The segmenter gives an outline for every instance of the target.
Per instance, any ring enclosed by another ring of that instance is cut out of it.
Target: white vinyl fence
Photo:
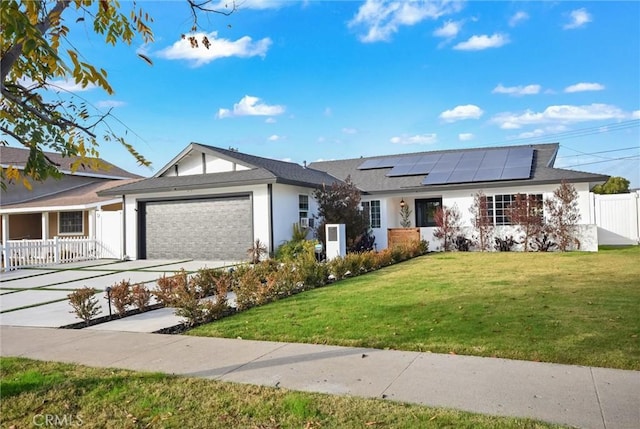
[[[595,218],[598,228],[598,241],[600,245],[619,245],[640,244],[640,191],[623,194],[603,195],[594,195],[594,202]]]
[[[85,237],[54,237],[53,239],[41,240],[10,240],[6,242],[2,252],[2,269],[6,271],[21,268],[33,267],[56,264],[98,259],[102,256],[102,246],[97,240]]]

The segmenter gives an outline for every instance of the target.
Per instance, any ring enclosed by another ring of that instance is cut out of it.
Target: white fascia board
[[[123,202],[121,198],[88,204],[60,206],[45,206],[22,208],[0,209],[0,214],[20,214],[35,213],[48,212],[71,211],[77,211],[93,209],[102,206],[114,204]]]

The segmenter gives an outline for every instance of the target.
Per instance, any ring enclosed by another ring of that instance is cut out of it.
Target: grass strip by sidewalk
[[[171,376],[157,373],[143,373],[114,369],[99,369],[75,365],[37,361],[20,358],[0,358],[0,389],[2,393],[0,425],[4,427],[31,427],[45,421],[46,416],[56,416],[83,428],[243,428],[304,428],[311,429],[384,427],[389,428],[526,428],[537,429],[562,427],[526,419],[495,417],[439,408],[431,408],[379,400],[296,392],[291,390]]]
[[[266,305],[190,330],[190,335],[323,344],[459,354],[640,370],[640,246],[627,248],[604,249],[599,252],[543,253],[469,253],[463,252],[432,254]]]

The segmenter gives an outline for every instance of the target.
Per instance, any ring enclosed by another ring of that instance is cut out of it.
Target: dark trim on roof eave
[[[123,195],[144,194],[150,193],[165,192],[188,190],[193,190],[228,187],[265,184],[276,183],[276,179],[262,179],[258,180],[236,181],[232,182],[199,184],[176,186],[165,186],[153,188],[130,190],[116,189],[97,193],[98,196]]]
[[[330,182],[318,183],[314,183],[299,181],[280,178],[277,178],[275,183],[288,185],[305,187],[316,188],[318,189],[324,186],[330,186],[334,183],[343,183],[339,179],[335,179]]]
[[[516,186],[559,184],[561,180],[554,180],[517,181],[503,182],[487,182],[465,183],[453,185],[428,185],[414,186],[389,190],[364,191],[363,194],[372,195],[378,195],[402,192],[425,192],[447,190],[480,189],[506,187],[511,185]],[[609,176],[600,176],[603,178],[594,178],[568,179],[569,183],[589,183],[602,181],[604,184]]]

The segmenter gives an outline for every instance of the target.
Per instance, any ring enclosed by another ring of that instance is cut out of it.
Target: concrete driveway
[[[132,283],[143,283],[150,287],[154,285],[158,278],[164,275],[171,275],[182,268],[191,274],[201,268],[216,268],[234,265],[237,262],[223,261],[162,260],[139,260],[133,261],[99,260],[48,267],[18,270],[0,274],[0,325],[43,327],[58,327],[79,322],[68,303],[67,295],[77,289],[87,286],[100,291],[97,295],[103,312],[97,317],[108,315],[108,306],[105,289],[126,279]]]

